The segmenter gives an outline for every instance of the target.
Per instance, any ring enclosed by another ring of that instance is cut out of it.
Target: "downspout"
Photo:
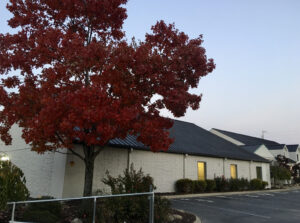
[[[250,161],[249,162],[249,175],[250,179],[249,180],[253,179],[252,178],[251,169],[252,160]]]
[[[188,155],[189,154],[184,154],[183,157],[183,178],[187,177],[186,176],[186,159]]]
[[[128,149],[127,164],[127,169],[131,168],[130,167],[131,161],[131,153],[133,152],[133,148],[129,148],[131,149]]]
[[[226,178],[225,173],[225,163],[227,159],[228,158],[224,158],[223,161],[223,174],[224,178]]]

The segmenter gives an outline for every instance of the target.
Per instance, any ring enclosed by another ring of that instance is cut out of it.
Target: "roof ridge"
[[[268,139],[264,139],[257,137],[244,134],[230,131],[226,130],[219,129],[215,128],[211,128],[217,131],[221,131],[221,133],[224,132],[235,134],[237,134],[243,136],[252,138],[262,140],[273,142],[279,144],[281,143],[276,142],[276,141]]]

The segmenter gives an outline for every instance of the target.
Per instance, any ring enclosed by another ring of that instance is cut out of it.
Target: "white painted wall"
[[[275,160],[275,157],[273,155],[268,149],[265,145],[261,145],[255,152],[255,154],[260,156],[268,160],[273,161]]]
[[[298,164],[300,161],[300,147],[298,147],[296,151],[297,152],[289,152],[289,154],[290,158],[297,162]],[[298,158],[297,160],[297,156],[298,154]]]
[[[289,152],[286,146],[284,146],[283,152],[284,154],[283,155],[288,158],[290,158]]]
[[[278,155],[282,155],[286,157],[286,158],[290,158],[290,154],[286,146],[285,145],[282,149],[276,150],[269,150],[273,155],[275,157]]]
[[[32,197],[38,197],[46,195],[51,196],[58,197],[62,197],[62,191],[64,175],[65,163],[66,155],[59,154],[51,152],[46,153],[42,154],[38,154],[30,150],[30,146],[21,138],[22,130],[17,125],[13,125],[10,132],[12,136],[13,140],[12,145],[7,146],[2,142],[0,142],[0,153],[4,152],[9,156],[12,163],[21,168],[24,173],[26,180],[26,184],[29,190]]]
[[[269,150],[271,153],[271,155],[272,153],[275,158],[277,155],[286,155],[286,151],[285,153],[284,149],[279,149],[281,150]]]
[[[256,178],[256,166],[261,166],[263,171],[263,180],[270,183],[270,177],[269,164],[265,163],[245,161],[233,160],[221,158],[216,158],[178,154],[164,153],[155,153],[146,151],[136,150],[130,151],[130,150],[119,148],[113,148],[107,147],[100,153],[95,162],[93,189],[95,191],[99,189],[109,192],[108,188],[104,186],[104,185],[101,181],[105,175],[106,170],[108,170],[112,176],[117,176],[122,173],[124,169],[128,167],[129,159],[134,165],[135,169],[143,168],[144,173],[149,174],[154,178],[154,182],[157,187],[157,192],[171,192],[175,191],[175,181],[182,178],[189,178],[195,180],[198,178],[197,167],[197,162],[201,161],[206,162],[207,172],[207,178],[211,179],[225,175],[226,178],[230,178],[230,164],[236,164],[238,168],[238,178],[243,178],[251,179]],[[81,196],[83,192],[84,170],[84,164],[78,157],[68,155],[66,167],[64,188],[63,191],[63,196],[68,197]],[[74,166],[70,166],[69,162],[72,161],[76,162]],[[77,151],[80,151],[78,147]]]

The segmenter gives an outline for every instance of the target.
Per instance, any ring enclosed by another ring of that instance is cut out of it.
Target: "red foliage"
[[[13,16],[9,21],[10,26],[19,30],[16,34],[0,34],[0,73],[2,77],[2,86],[0,90],[0,103],[3,108],[0,113],[1,126],[0,131],[1,139],[7,144],[11,143],[11,138],[8,132],[11,126],[16,123],[23,128],[23,137],[38,153],[59,148],[72,148],[73,140],[77,139],[88,146],[104,146],[112,138],[124,138],[128,134],[138,135],[138,139],[154,151],[167,150],[172,141],[167,130],[172,126],[172,121],[160,115],[160,109],[167,109],[177,117],[183,116],[188,108],[197,109],[202,96],[189,93],[190,88],[196,88],[200,79],[216,68],[212,59],[207,59],[202,45],[202,36],[196,39],[191,39],[185,34],[175,29],[174,25],[168,25],[161,21],[152,27],[152,33],[146,34],[145,41],[128,43],[124,38],[122,25],[127,16],[124,6],[128,0],[30,0],[11,0],[7,7]],[[10,76],[17,72],[21,70],[21,75]]]

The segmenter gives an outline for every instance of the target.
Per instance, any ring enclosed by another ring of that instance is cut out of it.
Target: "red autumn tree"
[[[145,40],[140,42],[126,41],[122,25],[127,16],[124,6],[128,0],[10,0],[6,8],[14,15],[8,22],[9,26],[17,30],[17,34],[0,34],[0,72],[2,79],[0,94],[0,103],[2,107],[0,114],[0,138],[7,144],[11,143],[10,129],[13,124],[19,125],[23,130],[22,136],[35,152],[55,151],[59,148],[65,148],[85,162],[84,196],[91,195],[92,188],[95,157],[101,152],[111,139],[124,138],[129,134],[136,135],[138,140],[154,151],[167,150],[172,141],[169,137],[168,129],[172,127],[172,121],[160,115],[161,109],[167,109],[176,117],[183,116],[188,108],[198,109],[201,96],[189,93],[189,89],[198,87],[199,79],[211,72],[215,66],[212,59],[207,59],[202,43],[202,36],[192,40],[185,34],[176,30],[173,24],[167,25],[162,20],[152,27],[152,32],[145,35]],[[74,143],[81,146],[82,150],[74,149]]]

